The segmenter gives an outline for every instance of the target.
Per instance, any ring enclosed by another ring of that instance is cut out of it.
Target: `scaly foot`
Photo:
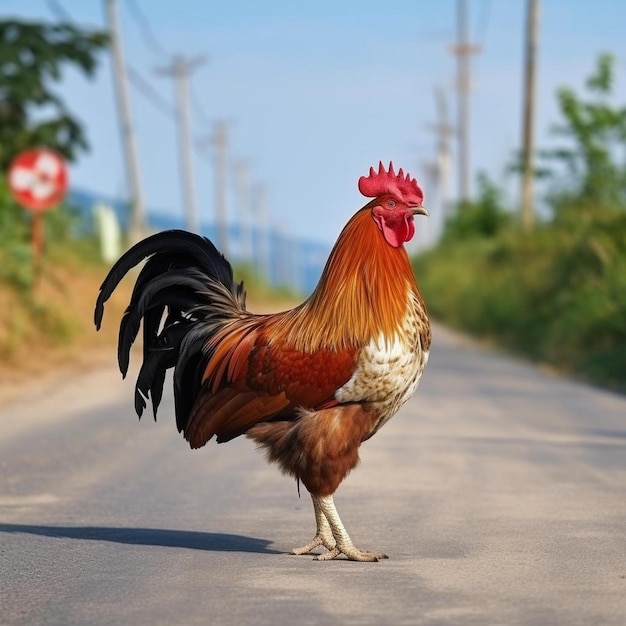
[[[327,550],[331,551],[336,547],[336,542],[327,519],[317,501],[313,497],[313,502],[316,520],[317,531],[315,536],[309,543],[302,547],[293,549],[291,554],[298,555],[307,554],[322,544]]]
[[[376,562],[380,559],[384,559],[388,558],[385,554],[367,551],[363,551],[356,548],[352,542],[337,512],[332,496],[316,497],[312,496],[316,512],[319,510],[323,515],[329,528],[336,542],[336,546],[327,553],[315,557],[315,560],[320,560],[324,561],[334,559],[343,554],[350,560],[357,561]]]
[[[322,544],[327,550],[331,551],[335,549],[336,542],[330,533],[330,538],[322,536],[319,532],[309,543],[302,547],[293,549],[291,552],[292,554],[297,555],[307,554]]]
[[[386,559],[389,557],[382,553],[359,550],[355,546],[351,545],[342,548],[336,547],[328,552],[315,557],[314,560],[324,561],[334,559],[343,554],[345,556],[350,560],[354,561],[369,562],[376,562],[382,559]]]

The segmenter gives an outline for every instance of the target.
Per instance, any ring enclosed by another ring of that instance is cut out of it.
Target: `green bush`
[[[416,259],[415,266],[420,285],[434,317],[479,336],[495,338],[501,344],[535,359],[546,361],[599,382],[626,389],[626,215],[614,215],[595,220],[591,226],[574,230],[557,225],[542,225],[532,236],[512,231],[491,239],[473,239],[450,241]]]
[[[454,216],[448,219],[445,225],[444,241],[466,238],[487,237],[493,237],[510,226],[511,221],[510,215],[504,207],[502,191],[482,172],[478,177],[479,192],[477,201],[466,200],[460,203]]]
[[[556,168],[541,171],[554,181],[547,198],[551,214],[549,221],[538,224],[532,233],[521,232],[504,205],[502,193],[484,177],[480,178],[478,200],[462,203],[453,218],[448,221],[440,246],[415,259],[416,273],[432,314],[448,323],[478,335],[492,337],[502,344],[531,358],[543,360],[602,383],[626,390],[626,150],[626,107],[615,106],[610,98],[615,76],[613,56],[605,54],[598,58],[596,69],[586,83],[588,99],[581,98],[568,88],[559,89],[556,96],[564,122],[554,128],[554,134],[568,142],[540,154]]]
[[[9,286],[22,290],[27,290],[32,287],[34,279],[31,237],[31,213],[21,208],[9,194],[5,180],[0,176],[0,280]],[[73,237],[73,230],[76,220],[73,210],[65,204],[44,214],[45,254],[54,253],[55,248],[68,251],[67,243],[72,241],[72,249],[84,248],[85,257],[94,256],[89,251],[90,245]]]

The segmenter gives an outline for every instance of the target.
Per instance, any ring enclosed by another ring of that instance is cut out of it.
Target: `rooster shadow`
[[[70,526],[36,525],[0,523],[0,533],[25,534],[47,537],[91,541],[120,543],[130,545],[165,547],[222,552],[242,552],[268,554],[283,554],[268,547],[272,542],[264,539],[234,534],[168,529],[89,526]]]

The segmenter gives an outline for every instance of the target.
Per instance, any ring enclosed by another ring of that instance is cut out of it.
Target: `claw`
[[[293,549],[291,553],[295,555],[300,555],[307,554],[322,544],[327,550],[331,551],[335,549],[336,542],[334,540],[331,536],[332,541],[318,533],[309,543],[302,547]]]
[[[350,546],[345,546],[342,548],[336,547],[332,550],[326,553],[316,556],[314,560],[324,561],[334,559],[343,554],[345,556],[350,560],[354,561],[369,562],[377,562],[381,559],[386,559],[389,557],[385,554],[366,551],[362,551],[352,545]]]
[[[292,554],[297,555],[308,554],[321,545],[329,551],[316,555],[314,560],[323,561],[335,559],[343,554],[350,561],[373,562],[388,558],[386,554],[356,549],[340,519],[334,504],[332,495],[320,497],[312,495],[312,499],[316,518],[317,530],[315,537],[305,546],[292,550]]]
[[[297,555],[301,555],[310,553],[314,549],[322,544],[321,538],[316,535],[309,543],[304,546],[297,548],[292,549],[290,554]]]
[[[313,497],[314,506],[317,513],[321,513],[335,541],[336,545],[326,553],[317,556],[314,560],[322,560],[322,561],[334,559],[343,554],[348,560],[357,561],[376,562],[380,559],[384,559],[388,558],[386,554],[360,550],[355,547],[340,519],[335,506],[332,495],[323,497]]]

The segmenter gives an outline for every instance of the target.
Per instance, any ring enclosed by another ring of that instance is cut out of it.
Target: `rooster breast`
[[[339,403],[366,402],[376,412],[379,418],[371,432],[363,438],[369,438],[405,404],[415,391],[427,363],[431,340],[430,326],[423,302],[417,294],[411,292],[405,315],[392,337],[387,337],[383,334],[371,338],[368,344],[358,353],[356,369],[349,381],[336,391],[335,398]]]

